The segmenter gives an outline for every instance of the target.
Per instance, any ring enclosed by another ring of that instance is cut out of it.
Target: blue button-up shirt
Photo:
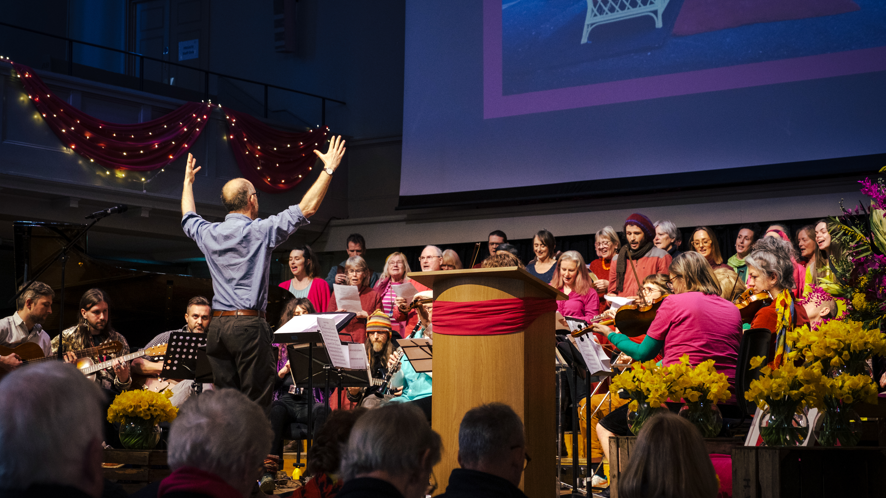
[[[272,251],[300,227],[309,224],[298,206],[294,204],[286,210],[267,219],[251,219],[245,215],[237,213],[229,213],[221,223],[210,223],[192,211],[185,213],[182,220],[183,229],[187,236],[194,240],[205,256],[213,282],[213,310],[233,310],[244,309],[265,310],[267,303],[269,276]]]

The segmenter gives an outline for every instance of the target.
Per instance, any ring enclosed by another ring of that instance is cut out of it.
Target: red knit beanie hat
[[[639,213],[634,213],[629,216],[625,222],[625,228],[628,225],[634,225],[640,228],[645,235],[648,241],[652,241],[655,237],[655,229],[654,225],[648,217]]]

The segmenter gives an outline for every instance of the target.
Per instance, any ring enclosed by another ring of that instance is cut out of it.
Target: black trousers
[[[275,377],[275,365],[269,326],[265,320],[257,316],[224,316],[212,318],[207,335],[207,356],[213,373],[214,383],[217,388],[235,388],[257,403],[267,412],[271,404]]]
[[[296,396],[289,394],[284,394],[272,403],[269,415],[273,436],[271,454],[282,458],[284,436],[287,426],[293,423],[307,423],[308,415],[308,400],[303,396]],[[331,411],[322,403],[314,403],[312,414],[312,434],[314,439]]]
[[[424,412],[429,424],[431,423],[432,409],[432,396],[430,396],[409,402],[411,403],[419,408]]]

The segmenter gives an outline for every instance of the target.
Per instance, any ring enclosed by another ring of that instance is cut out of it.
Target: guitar
[[[0,355],[5,356],[12,354],[18,355],[23,364],[37,363],[47,361],[53,361],[58,359],[56,355],[45,356],[41,347],[35,343],[27,342],[13,348],[0,346]],[[111,341],[95,347],[73,351],[77,358],[92,356],[99,354],[112,354],[121,351],[123,346],[119,341]],[[4,372],[0,372],[1,378]]]
[[[148,348],[97,364],[94,364],[91,358],[83,358],[77,361],[76,365],[79,370],[91,380],[95,379],[95,373],[103,369],[111,367],[117,361],[127,361],[144,356],[161,356],[165,355],[167,348],[167,344],[162,344]]]

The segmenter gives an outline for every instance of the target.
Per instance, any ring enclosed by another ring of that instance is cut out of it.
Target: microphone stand
[[[99,217],[92,220],[89,224],[84,227],[80,233],[66,244],[52,260],[55,261],[61,261],[61,285],[59,295],[60,304],[58,333],[59,343],[57,356],[59,360],[62,360],[64,355],[64,346],[62,337],[65,302],[65,273],[68,250],[72,247],[102,218]],[[25,285],[17,292],[10,302],[14,302],[44,273],[53,265],[50,263],[45,266]]]

